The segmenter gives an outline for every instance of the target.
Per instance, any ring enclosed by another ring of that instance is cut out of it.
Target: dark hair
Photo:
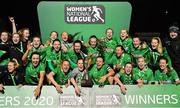
[[[158,61],[159,63],[161,59],[162,60],[165,60],[166,62],[167,63],[168,63],[168,59],[163,56],[161,56]]]
[[[66,61],[70,63],[69,60],[65,59],[63,59],[61,63],[65,62]]]
[[[52,31],[51,30],[50,35],[53,33],[56,33],[58,38],[58,34],[59,35],[57,31]]]
[[[82,43],[80,40],[75,40],[73,44],[74,47],[75,43],[80,43],[81,48],[80,49],[83,53],[87,54],[87,49]]]
[[[127,64],[131,64],[132,68],[131,73],[130,73],[133,77],[133,71],[132,73],[133,69],[133,64],[131,62],[127,62],[125,65],[126,67]]]
[[[124,65],[131,64],[132,66],[134,65],[130,62],[128,62]]]
[[[61,68],[62,66],[62,65],[66,60],[69,64],[69,71],[72,70],[71,65],[69,60],[65,59],[63,59],[59,65]]]
[[[142,42],[142,41],[140,37],[139,36],[135,36],[131,39],[133,40],[134,38],[138,38],[140,42],[140,46]],[[133,44],[134,46],[134,43]]]
[[[7,39],[7,43],[10,43],[8,42],[12,39],[12,35],[7,31],[5,30],[0,33],[0,37],[1,37],[2,33],[7,33],[8,37]],[[2,41],[0,38],[0,43]]]
[[[104,57],[102,56],[97,56],[96,61],[98,58],[102,58],[104,63]]]
[[[58,41],[60,44],[60,50],[61,48],[61,41],[59,39],[55,39],[55,41],[54,39],[52,44],[54,44],[54,42]],[[54,47],[51,47],[51,51],[54,50]]]
[[[133,36],[132,39],[137,38],[139,38],[139,40],[141,40],[140,37],[138,36]]]
[[[117,45],[116,48],[119,47],[124,51],[125,51],[123,46],[121,45]]]
[[[82,42],[79,40],[75,40],[73,44],[74,46],[76,42],[77,43],[81,43],[80,44],[82,47]]]
[[[83,62],[83,69],[84,67],[83,71],[85,68],[85,62],[83,58],[78,58],[78,60],[76,61],[82,60]]]
[[[42,41],[40,37],[36,35],[36,36],[33,37],[33,41],[34,39],[35,38],[39,38],[42,45]]]
[[[40,58],[40,53],[38,52],[34,52],[30,55],[30,59],[32,59],[32,56],[35,55],[39,55]]]
[[[82,58],[78,58],[78,60],[76,61],[83,60],[84,63],[84,59]]]
[[[171,70],[172,70],[169,65],[167,65],[167,75],[170,76],[171,76]],[[160,60],[165,60],[167,64],[168,64],[168,59],[163,56],[162,55],[159,59],[159,64],[160,62]],[[160,68],[160,67],[159,66],[159,68]]]
[[[54,39],[52,44],[54,44],[54,42],[57,41],[61,43],[59,39],[55,39],[55,40]]]
[[[88,42],[90,46],[90,39],[93,38],[95,38],[98,42],[98,37],[97,39],[96,35],[93,35],[89,37],[89,41]],[[96,44],[96,46],[97,46],[97,45]]]
[[[105,33],[107,33],[108,30],[112,30],[112,34],[114,34],[114,32],[112,28],[107,28]]]

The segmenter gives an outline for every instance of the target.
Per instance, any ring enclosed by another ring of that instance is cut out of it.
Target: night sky
[[[132,34],[132,35],[137,32],[156,32],[165,33],[168,31],[168,27],[174,23],[174,22],[179,23],[180,23],[180,11],[179,13],[180,7],[180,3],[178,3],[178,0],[127,0],[131,3],[132,7],[132,12],[130,28],[130,34]],[[29,27],[31,31],[32,35],[40,34],[39,24],[37,14],[37,7],[38,3],[43,0],[26,0],[22,1],[12,0],[4,0],[4,2],[1,1],[0,6],[0,30],[7,30],[11,32],[11,24],[8,19],[8,16],[14,16],[17,24],[17,28],[19,29],[23,27]],[[93,0],[96,1],[103,1],[101,0]]]

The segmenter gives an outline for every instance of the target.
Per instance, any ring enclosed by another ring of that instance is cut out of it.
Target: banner
[[[44,43],[49,39],[51,30],[52,31],[56,31],[60,34],[65,31],[71,34],[76,34],[74,33],[80,32],[76,38],[84,41],[87,42],[89,37],[92,35],[96,35],[97,37],[101,37],[105,35],[105,30],[108,28],[112,28],[114,31],[114,37],[118,37],[121,29],[125,29],[129,30],[130,21],[132,8],[130,3],[128,2],[55,2],[43,1],[39,3],[37,8],[41,35],[43,43]],[[61,39],[61,36],[59,36],[59,39]]]
[[[131,107],[140,108],[138,107],[147,108],[152,108],[157,107],[157,108],[161,107],[166,108],[179,108],[180,106],[180,86],[172,85],[144,85],[144,86],[140,88],[136,85],[127,85],[127,92],[125,95],[120,92],[119,86],[113,85],[108,85],[101,88],[98,86],[94,86],[91,88],[81,88],[81,96],[79,97],[75,95],[74,89],[71,85],[67,88],[63,86],[63,94],[58,94],[54,86],[43,86],[41,94],[39,98],[37,99],[33,96],[33,92],[36,87],[37,86],[24,86],[20,88],[18,88],[14,86],[5,86],[5,93],[3,94],[0,93],[0,108],[34,108],[75,108],[73,107],[80,108],[133,108]]]

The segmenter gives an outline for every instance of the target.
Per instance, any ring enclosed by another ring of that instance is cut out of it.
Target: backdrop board
[[[49,39],[50,33],[52,31],[56,31],[60,34],[65,31],[66,31],[70,34],[74,34],[78,32],[80,33],[76,36],[76,39],[80,39],[86,42],[91,35],[96,35],[97,37],[101,37],[105,35],[105,30],[108,28],[112,28],[114,31],[114,37],[115,37],[119,36],[119,32],[121,29],[125,29],[129,30],[131,15],[132,8],[130,3],[128,2],[61,2],[53,1],[55,2],[43,1],[39,3],[37,8],[38,12],[39,23],[40,27],[41,35],[43,43],[48,39]],[[59,40],[60,38],[62,36],[59,36]]]

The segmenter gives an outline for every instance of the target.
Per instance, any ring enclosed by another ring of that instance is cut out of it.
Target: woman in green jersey
[[[176,71],[171,67],[169,67],[168,62],[168,60],[166,58],[162,57],[161,59],[160,57],[159,64],[159,69],[155,71],[155,80],[159,82],[157,83],[164,84],[174,84],[172,83],[180,84],[180,81]]]
[[[51,84],[52,83],[54,85],[58,93],[63,93],[61,85],[66,85],[67,87],[70,83],[70,81],[73,85],[75,89],[76,94],[79,95],[80,95],[80,89],[72,76],[72,73],[70,69],[70,64],[68,60],[63,60],[62,63],[62,65],[60,65],[54,70],[56,71],[51,71],[47,76]]]
[[[91,78],[92,78],[94,84],[97,85],[105,85],[112,84],[110,81],[110,77],[115,73],[113,69],[109,66],[104,63],[104,59],[100,56],[99,55],[96,59],[96,65],[95,65],[90,69],[90,73],[89,73]]]
[[[137,61],[138,66],[137,67],[133,69],[133,74],[138,85],[140,88],[143,84],[147,84],[153,81],[154,81],[153,71],[148,67],[145,61],[145,58],[144,57],[140,57],[139,59],[138,57],[138,63]]]

